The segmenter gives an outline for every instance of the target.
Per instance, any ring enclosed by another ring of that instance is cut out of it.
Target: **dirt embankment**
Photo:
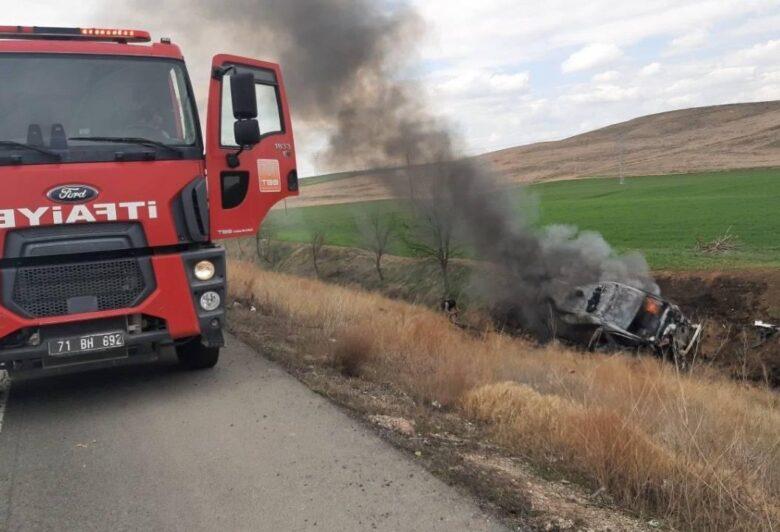
[[[774,386],[780,386],[780,334],[762,341],[754,324],[756,320],[780,324],[780,270],[742,270],[726,272],[709,272],[659,273],[656,277],[664,295],[679,305],[688,315],[704,324],[702,344],[698,355],[702,361],[722,369],[735,378],[767,382]]]

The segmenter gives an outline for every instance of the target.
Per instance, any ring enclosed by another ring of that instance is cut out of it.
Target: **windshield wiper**
[[[97,136],[85,136],[81,137],[69,137],[68,141],[89,141],[102,142],[119,143],[136,144],[149,147],[155,147],[163,149],[175,154],[182,156],[182,152],[180,149],[155,140],[139,137],[119,137]]]
[[[14,141],[0,140],[0,147],[18,148],[30,150],[46,156],[58,161],[62,159],[61,155],[55,152],[29,144],[22,143]]]

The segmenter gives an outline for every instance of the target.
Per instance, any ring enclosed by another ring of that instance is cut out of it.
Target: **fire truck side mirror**
[[[230,76],[230,81],[233,112],[235,120],[256,119],[258,112],[256,97],[254,75],[251,73],[238,73]]]
[[[258,121],[255,119],[244,119],[242,120],[237,120],[234,125],[234,135],[236,143],[241,147],[253,146],[260,142],[261,135]]]
[[[243,150],[250,148],[259,143],[261,136],[258,122],[256,118],[258,113],[255,86],[255,79],[253,73],[237,73],[230,76],[230,83],[233,114],[236,120],[234,124],[234,139],[239,148],[239,152],[227,154],[227,163],[230,168],[237,168],[240,164],[239,157]]]
[[[226,161],[229,168],[236,168],[241,165],[239,157],[244,150],[250,149],[261,141],[261,135],[258,121],[254,118],[249,119],[238,119],[234,124],[234,136],[236,144],[240,147],[236,153],[228,153],[226,156]]]

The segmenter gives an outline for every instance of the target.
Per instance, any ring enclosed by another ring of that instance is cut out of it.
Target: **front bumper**
[[[125,360],[133,360],[143,355],[156,354],[159,349],[174,342],[166,330],[162,328],[144,331],[132,331],[127,325],[127,318],[110,318],[108,319],[43,327],[38,329],[33,345],[4,349],[0,350],[0,368],[7,369],[15,372],[70,367],[80,365],[101,364],[109,361],[115,363]],[[48,348],[49,342],[57,339],[116,330],[125,331],[125,344],[123,348],[65,357],[50,356]]]
[[[125,358],[185,339],[199,336],[205,345],[215,347],[224,345],[222,330],[225,315],[226,275],[225,251],[222,247],[215,246],[168,254],[150,255],[149,260],[153,267],[156,287],[146,298],[134,307],[107,311],[38,318],[27,318],[0,306],[0,369],[39,369],[56,362],[48,356],[48,341],[52,339],[113,330],[126,331],[126,352],[119,357],[119,353],[104,352],[95,358]],[[210,260],[217,266],[214,278],[208,281],[199,281],[194,277],[193,266],[204,258]],[[219,293],[223,303],[217,310],[207,312],[200,308],[199,301],[201,295],[209,289]],[[72,364],[92,362],[74,358]],[[148,324],[141,327],[128,325],[141,323]]]

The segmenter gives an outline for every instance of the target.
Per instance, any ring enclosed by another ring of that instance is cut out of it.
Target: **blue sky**
[[[407,73],[417,79],[434,112],[446,118],[459,134],[463,148],[472,154],[533,142],[557,139],[646,114],[687,107],[737,102],[780,99],[780,0],[653,0],[616,2],[612,0],[479,0],[410,0],[427,25],[418,53],[411,58]],[[226,51],[241,53],[218,42],[204,42],[200,33],[171,36],[163,13],[117,13],[114,20],[96,20],[95,13],[105,13],[106,2],[98,0],[65,1],[31,0],[4,6],[1,24],[132,26],[153,31],[154,36],[169,35],[183,48],[201,102],[211,54]],[[299,120],[295,123],[301,173],[307,175],[323,170],[317,156],[328,133]]]

